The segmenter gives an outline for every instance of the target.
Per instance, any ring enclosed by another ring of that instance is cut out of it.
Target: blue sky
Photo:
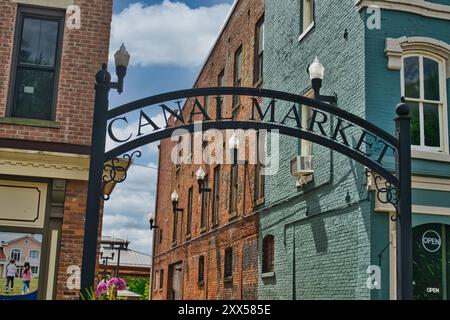
[[[110,70],[114,77],[114,68],[112,64],[112,56],[123,41],[131,56],[130,64],[125,81],[124,93],[120,95],[112,91],[110,97],[110,108],[141,98],[164,92],[192,87],[196,77],[232,5],[233,0],[145,0],[141,1],[115,0],[114,3],[110,53]],[[105,207],[103,235],[127,238],[131,241],[131,247],[142,252],[151,253],[152,244],[148,221],[149,214],[154,211],[157,167],[157,144],[141,148],[143,156],[137,160],[130,170],[127,181],[117,187]],[[134,120],[131,115],[130,122]]]

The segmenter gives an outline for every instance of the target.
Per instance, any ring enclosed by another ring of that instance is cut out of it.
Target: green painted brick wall
[[[289,172],[289,161],[298,154],[299,144],[297,139],[280,137],[280,169],[277,175],[266,177],[266,209],[260,214],[260,249],[265,235],[272,234],[275,238],[275,278],[260,278],[259,297],[263,299],[371,299],[371,294],[366,285],[367,276],[366,271],[372,260],[370,244],[371,226],[371,206],[366,189],[366,180],[362,166],[344,156],[317,145],[313,148],[316,170],[313,183],[307,186],[306,190],[296,188],[294,179]],[[364,16],[357,12],[353,1],[316,1],[315,28],[299,43],[301,10],[299,0],[266,0],[265,5],[266,44],[265,51],[264,87],[301,94],[309,89],[310,81],[306,70],[309,63],[317,56],[327,69],[321,94],[338,93],[339,107],[351,111],[358,116],[365,117],[365,87]],[[292,106],[279,104],[278,108],[286,110]],[[344,33],[347,28],[348,40],[344,40]]]

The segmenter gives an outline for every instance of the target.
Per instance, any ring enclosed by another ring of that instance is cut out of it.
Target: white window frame
[[[302,2],[302,10],[301,14],[302,24],[302,32],[299,37],[298,41],[301,41],[313,28],[315,24],[314,8],[315,6],[314,0],[301,0]],[[308,10],[306,10],[306,9],[308,5]]]
[[[420,89],[420,98],[412,98],[406,97],[407,102],[415,102],[419,103],[420,131],[420,145],[412,145],[411,148],[413,152],[442,153],[448,154],[449,150],[448,141],[448,122],[446,76],[446,60],[432,53],[421,51],[409,51],[402,55],[401,64],[401,95],[405,96],[404,62],[404,59],[411,57],[419,57],[419,67]],[[440,143],[440,147],[430,147],[425,145],[423,111],[423,103],[438,104],[439,112]],[[425,100],[424,95],[423,60],[423,58],[427,58],[437,62],[439,66],[439,75],[440,101]]]

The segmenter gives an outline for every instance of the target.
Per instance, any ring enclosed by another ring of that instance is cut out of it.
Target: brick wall
[[[209,209],[207,229],[201,233],[201,200],[195,175],[199,165],[182,165],[178,176],[170,157],[174,142],[165,139],[161,144],[158,192],[156,207],[156,224],[163,228],[163,240],[159,244],[159,236],[156,236],[153,266],[153,284],[155,289],[155,273],[164,270],[164,289],[153,293],[153,299],[166,299],[169,279],[169,265],[179,262],[183,262],[183,299],[256,299],[257,273],[257,240],[259,217],[255,210],[254,188],[255,178],[255,165],[249,165],[247,169],[243,166],[239,166],[239,184],[237,217],[230,218],[229,200],[230,180],[230,165],[220,165],[220,178],[219,225],[213,229],[211,218],[211,211]],[[254,87],[254,53],[256,26],[264,11],[263,0],[239,1],[231,18],[197,80],[195,87],[216,87],[218,76],[223,69],[225,86],[233,86],[234,64],[234,55],[239,46],[243,47],[242,77],[242,86]],[[184,208],[181,225],[178,229],[178,240],[175,246],[172,245],[173,214],[170,196],[174,189],[180,195],[179,207]],[[229,283],[223,282],[224,252],[227,247],[233,247],[233,281]],[[187,242],[186,237],[187,194],[189,187],[193,187],[193,209],[191,239]],[[244,118],[249,119],[249,98],[242,98],[241,107],[237,110],[236,119]],[[205,257],[205,277],[203,286],[198,284],[198,262],[201,255]],[[231,117],[232,96],[225,97],[223,117]],[[209,178],[209,187],[213,188],[214,164],[208,166],[202,165]],[[209,107],[211,117],[215,117],[215,101],[211,97]],[[193,106],[192,101],[188,101],[183,112],[189,114]],[[200,102],[204,102],[203,97],[199,97]]]
[[[66,184],[66,190],[64,208],[64,215],[59,250],[59,262],[57,274],[57,284],[56,299],[61,300],[78,300],[79,289],[69,289],[67,282],[72,275],[68,273],[69,268],[75,266],[81,269],[82,263],[84,232],[85,215],[87,196],[87,189],[88,183],[84,181],[79,181],[69,180]],[[99,236],[99,240],[101,236],[103,211],[100,213]],[[98,243],[97,254],[101,251]],[[99,267],[99,263],[97,258],[97,271]]]
[[[79,145],[90,145],[93,113],[95,73],[99,70],[102,63],[108,60],[110,25],[112,13],[112,0],[75,0],[74,4],[80,6],[81,12],[81,30],[70,30],[65,27],[64,33],[61,64],[59,77],[58,92],[55,121],[59,123],[60,128],[41,128],[18,125],[0,124],[0,138],[22,139],[34,141],[55,142]],[[16,24],[17,3],[10,0],[0,0],[0,37],[2,41],[0,48],[0,99],[0,117],[6,116],[6,112],[11,63]]]
[[[289,161],[300,153],[300,141],[287,137],[280,137],[280,169],[277,175],[266,178],[266,205],[272,207],[260,213],[260,240],[269,234],[274,235],[275,247],[275,276],[259,280],[258,293],[260,299],[370,299],[370,293],[366,286],[366,269],[371,264],[370,255],[371,210],[365,185],[364,168],[347,157],[318,145],[313,146],[315,166],[314,181],[303,188],[295,188],[295,178],[290,175]],[[361,117],[365,117],[365,93],[364,21],[352,0],[338,1],[315,1],[315,27],[300,41],[302,11],[298,1],[284,1],[266,0],[266,9],[265,88],[303,94],[312,86],[306,71],[309,63],[317,56],[326,69],[321,93],[326,95],[338,93],[338,107]],[[281,109],[291,107],[280,103]],[[343,37],[347,30],[348,38]]]

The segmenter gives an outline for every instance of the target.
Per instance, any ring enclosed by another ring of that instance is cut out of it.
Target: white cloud
[[[131,55],[130,64],[143,66],[156,65],[198,66],[202,63],[215,40],[231,7],[229,4],[219,4],[209,7],[190,8],[183,3],[164,0],[162,3],[148,6],[141,3],[135,3],[114,16],[112,22],[110,60],[123,41]]]

